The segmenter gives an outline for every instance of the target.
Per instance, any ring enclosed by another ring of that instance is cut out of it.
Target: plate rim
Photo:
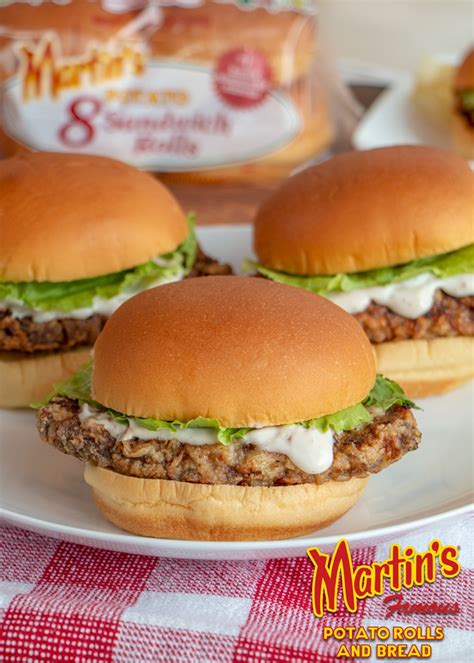
[[[288,551],[317,546],[333,546],[342,538],[352,545],[366,542],[371,545],[370,541],[384,538],[391,534],[402,535],[415,529],[420,529],[444,520],[451,520],[469,513],[474,509],[472,502],[420,518],[402,523],[344,534],[335,534],[318,537],[295,538],[266,541],[213,541],[153,538],[118,532],[99,532],[67,525],[63,525],[18,513],[2,507],[0,509],[0,518],[9,524],[16,525],[35,532],[41,531],[45,535],[61,534],[81,540],[81,545],[88,545],[85,541],[101,542],[135,548],[134,553],[149,555],[149,550],[156,547],[158,554],[160,548],[169,552],[195,553],[199,555],[210,555],[223,560],[225,554],[236,555],[259,551],[263,552]]]
[[[374,149],[378,147],[388,146],[389,144],[381,143],[376,145],[372,144],[368,147],[365,141],[359,137],[363,135],[372,121],[372,118],[380,113],[380,107],[390,104],[392,97],[395,99],[401,98],[404,102],[409,98],[409,94],[413,81],[408,76],[404,76],[389,86],[378,96],[363,116],[354,131],[351,141],[353,148],[358,151],[370,149]],[[422,140],[417,137],[418,141],[416,144],[422,144]]]
[[[419,70],[419,66],[411,71],[391,70],[392,76],[387,80],[386,89],[382,91],[366,111],[363,115],[355,129],[351,141],[354,149],[359,150],[373,149],[373,148],[385,146],[385,144],[372,145],[368,147],[359,143],[359,135],[366,126],[372,120],[372,116],[376,114],[379,110],[379,106],[383,106],[389,101],[392,95],[395,99],[398,95],[402,95],[404,102],[408,99],[410,93],[418,78]],[[425,59],[434,64],[442,65],[446,64],[455,66],[460,60],[462,56],[462,51],[440,52],[432,54]],[[417,140],[417,144],[424,144],[422,140]],[[387,74],[391,71],[387,69]]]

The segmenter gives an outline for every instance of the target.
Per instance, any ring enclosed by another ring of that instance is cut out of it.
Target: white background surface
[[[423,57],[442,52],[455,53],[464,51],[474,39],[473,24],[474,3],[470,0],[317,0],[320,8],[320,24],[322,37],[336,57],[378,67],[384,67],[409,73],[414,72]]]

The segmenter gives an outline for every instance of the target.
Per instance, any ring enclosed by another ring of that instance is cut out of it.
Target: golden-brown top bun
[[[92,385],[94,398],[105,406],[130,415],[184,421],[200,416],[215,418],[230,427],[294,423],[338,411],[363,400],[373,386],[375,379],[375,363],[370,343],[355,319],[327,300],[306,291],[257,278],[225,276],[191,279],[145,291],[127,302],[112,315],[95,345]]]
[[[465,90],[474,89],[474,48],[471,48],[469,52],[467,52],[456,71],[454,82],[454,89],[458,91]]]
[[[315,50],[315,25],[313,17],[290,11],[284,11],[272,14],[263,8],[247,10],[225,3],[221,3],[208,0],[200,6],[191,8],[173,6],[163,8],[163,23],[150,37],[149,44],[154,57],[196,62],[214,66],[221,55],[234,49],[249,48],[259,51],[265,56],[271,65],[274,83],[280,85],[287,85],[308,73],[313,61]]]
[[[259,260],[268,267],[294,274],[331,274],[341,272],[353,272],[400,264],[419,258],[455,250],[473,242],[473,195],[474,175],[464,160],[450,152],[428,146],[397,146],[342,154],[298,174],[286,181],[259,209],[255,221],[254,247]]]
[[[153,177],[121,162],[98,156],[51,153],[32,153],[19,155],[0,161],[0,279],[15,281],[54,281],[73,280],[115,272],[132,267],[175,249],[188,233],[186,218],[180,206],[168,190]]]

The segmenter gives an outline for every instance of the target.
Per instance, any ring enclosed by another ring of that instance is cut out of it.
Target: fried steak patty
[[[233,273],[230,264],[222,263],[206,255],[199,246],[198,247],[194,264],[192,270],[185,278],[202,277],[200,276],[230,275]]]
[[[443,337],[464,336],[474,336],[474,296],[459,298],[452,297],[437,289],[434,299],[433,306],[426,314],[415,319],[410,319],[400,316],[384,306],[371,302],[367,309],[354,315],[373,344],[412,339],[431,339]]]
[[[92,346],[106,323],[107,317],[102,315],[94,315],[86,319],[65,318],[52,320],[47,322],[35,322],[31,317],[15,318],[9,310],[1,310],[0,315],[0,351],[28,353],[43,352],[50,352],[70,349],[81,346]]]
[[[37,425],[41,439],[65,453],[80,459],[128,476],[157,479],[167,479],[194,483],[251,486],[277,486],[310,483],[320,484],[330,480],[344,481],[354,477],[364,477],[382,470],[408,452],[417,448],[421,437],[410,409],[397,405],[355,430],[335,435],[333,465],[323,473],[317,475],[307,474],[298,468],[283,454],[263,451],[242,441],[236,441],[227,447],[219,443],[201,446],[194,446],[173,440],[167,441],[134,439],[126,441],[115,440],[102,425],[94,423],[82,424],[79,418],[80,406],[78,402],[64,397],[56,397],[38,412]]]
[[[16,318],[9,309],[0,310],[0,351],[28,353],[62,351],[82,346],[93,346],[107,320],[105,315],[94,315],[86,319],[78,319],[66,317],[45,322],[35,322],[32,317]],[[220,263],[205,255],[202,250],[198,249],[195,263],[191,272],[185,278],[213,275],[227,275],[233,272],[229,265]]]

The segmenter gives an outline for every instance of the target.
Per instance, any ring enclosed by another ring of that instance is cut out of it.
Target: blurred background
[[[343,63],[359,64],[379,69],[385,68],[407,73],[413,72],[423,57],[435,53],[456,53],[466,50],[473,38],[474,3],[469,0],[319,0],[321,30],[332,50]]]
[[[0,152],[5,156],[26,150],[69,151],[107,155],[152,172],[169,186],[187,209],[196,210],[199,223],[238,223],[250,221],[259,202],[287,176],[342,151],[405,143],[425,143],[456,150],[466,158],[474,158],[474,122],[465,110],[460,136],[452,134],[460,103],[455,88],[456,70],[473,42],[474,2],[467,0],[163,0],[0,0]],[[474,87],[474,59],[465,72],[468,95]]]

